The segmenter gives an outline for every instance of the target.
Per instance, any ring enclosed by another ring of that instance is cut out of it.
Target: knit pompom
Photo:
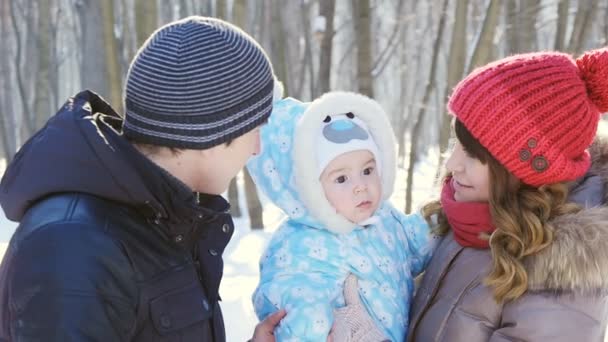
[[[596,105],[600,112],[608,112],[608,47],[605,48],[589,51],[575,61],[580,71],[582,79],[585,81],[588,95],[591,100]]]

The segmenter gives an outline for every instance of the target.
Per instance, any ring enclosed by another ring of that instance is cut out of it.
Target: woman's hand
[[[256,327],[254,331],[253,337],[248,342],[275,342],[274,330],[281,320],[286,314],[286,310],[282,309],[270,315],[263,321],[259,323]]]
[[[361,302],[359,295],[359,291],[358,282],[356,276],[349,274],[345,281],[344,288],[344,295],[346,306],[338,309],[334,310],[334,323],[328,338],[328,342],[371,342],[388,341],[381,330],[377,327],[373,319],[369,314]]]

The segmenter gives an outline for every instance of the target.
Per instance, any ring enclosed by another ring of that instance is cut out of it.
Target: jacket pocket
[[[211,319],[213,309],[201,286],[197,284],[194,284],[185,288],[166,293],[154,299],[150,303],[150,316],[157,331],[162,335],[170,335],[185,330],[189,327]]]

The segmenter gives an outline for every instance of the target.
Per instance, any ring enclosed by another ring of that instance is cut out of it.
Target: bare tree
[[[598,0],[579,0],[578,7],[574,22],[573,27],[568,46],[568,51],[573,54],[581,53],[588,38],[592,23],[593,23],[593,18],[598,7]]]
[[[116,38],[114,32],[114,0],[101,1],[103,24],[103,37],[105,56],[105,61],[107,73],[108,89],[109,101],[117,112],[122,112],[122,83],[120,69],[120,64]]]
[[[310,97],[316,97],[319,93],[315,88],[316,82],[313,57],[311,35],[312,35],[310,17],[310,7],[311,3],[304,0],[300,0],[300,17],[302,28],[302,36],[304,43],[304,53],[302,57],[302,76],[300,79],[300,84],[297,85],[299,95],[302,96],[303,88],[306,77],[308,74],[308,81]]]
[[[223,19],[227,19],[227,1],[225,0],[216,0],[216,17]]]
[[[449,0],[444,0],[443,7],[442,7],[439,21],[437,35],[433,44],[432,56],[429,75],[422,101],[422,105],[414,122],[415,122],[411,135],[409,159],[407,174],[406,196],[405,207],[405,212],[410,214],[412,206],[413,176],[414,167],[417,160],[418,143],[422,132],[422,124],[424,115],[432,93],[435,88],[435,83],[437,68],[437,62],[445,25]]]
[[[137,41],[137,46],[141,46],[150,35],[157,29],[158,23],[158,13],[157,2],[153,0],[135,0],[135,19],[136,25],[135,25]]]
[[[457,0],[455,8],[455,19],[450,44],[450,48],[448,62],[447,80],[445,92],[447,98],[450,94],[452,89],[463,76],[466,63],[467,41],[466,35],[468,6],[468,0]],[[439,155],[438,172],[442,169],[443,163],[443,157],[447,149],[451,130],[450,125],[450,117],[446,111],[438,111],[441,118],[441,123],[439,135]]]
[[[263,208],[257,194],[257,190],[249,171],[245,168],[243,171],[244,176],[245,190],[246,196],[247,198],[248,210],[250,221],[250,228],[256,230],[264,228],[263,215]]]
[[[242,217],[242,212],[240,207],[239,198],[239,192],[237,182],[237,176],[231,180],[229,185],[228,192],[228,200],[231,206],[230,210],[232,215],[236,217]],[[234,0],[233,5],[233,18],[232,22],[236,25],[244,29],[243,25],[246,23],[246,19],[247,3],[245,0]],[[221,6],[225,6],[225,3],[219,5]]]
[[[26,84],[23,73],[21,69],[21,65],[23,58],[23,48],[21,31],[17,23],[19,19],[17,16],[16,6],[20,4],[12,0],[9,4],[10,20],[12,25],[12,29],[15,36],[15,58],[14,62],[15,64],[14,69],[17,83],[19,98],[21,103],[22,117],[25,124],[26,136],[30,136],[34,129],[34,123],[31,121],[30,116],[31,110],[29,106],[29,100],[26,95],[27,93]]]
[[[374,97],[374,93],[372,71],[372,50],[371,27],[371,9],[369,0],[353,0],[352,4],[357,52],[357,69],[358,91],[370,97]]]
[[[250,227],[253,229],[264,229],[263,216],[263,210],[257,191],[256,187],[246,167],[243,171],[245,196],[247,204],[247,208],[250,221]],[[246,26],[246,17],[242,15],[234,18],[240,20],[235,24],[242,27]],[[240,6],[242,10],[247,8],[246,2],[239,3],[240,0],[236,0],[232,6]],[[277,38],[282,41],[279,42],[279,48],[285,48],[285,37],[284,34]],[[277,25],[277,30],[283,31],[281,22],[280,20],[276,22],[272,21]],[[277,3],[273,7],[276,11],[280,11],[280,7]],[[280,13],[277,12],[273,15],[281,17]],[[284,51],[280,58],[285,58]],[[284,67],[286,69],[286,63]],[[285,72],[284,68],[282,72]]]
[[[49,0],[47,1],[38,1],[38,10],[37,49],[37,69],[35,85],[34,111],[35,115],[34,121],[35,129],[41,127],[43,123],[48,116],[51,109],[50,75],[51,61],[52,52],[55,43],[52,39],[51,34],[52,34],[50,21],[51,5],[54,5],[54,1]]]
[[[289,95],[289,79],[288,79],[286,50],[287,44],[282,12],[283,6],[280,5],[280,0],[273,0],[271,8],[271,35],[270,54],[274,70],[277,76],[283,83],[285,93]]]
[[[417,67],[423,64],[423,60],[426,56],[424,52],[424,47],[427,41],[427,36],[432,35],[433,25],[432,16],[429,20],[422,19],[418,9],[422,6],[429,7],[428,3],[422,2],[412,1],[411,13],[416,13],[413,20],[414,24],[411,30],[415,33],[414,42],[416,44],[412,50],[412,42],[406,41],[405,36],[402,40],[401,65],[400,69],[402,93],[400,106],[403,108],[403,114],[397,127],[397,136],[400,142],[398,156],[405,164],[406,148],[405,134],[408,127],[408,122],[413,121],[409,116],[417,109],[419,109],[419,104],[416,100],[418,85],[418,81],[423,73],[422,68]],[[419,22],[423,23],[423,28],[418,27]],[[415,52],[409,53],[410,49]]]
[[[81,35],[79,44],[81,56],[80,63],[80,72],[82,88],[90,89],[98,93],[105,98],[109,98],[109,88],[107,76],[106,57],[104,53],[99,51],[99,42],[104,42],[103,19],[103,15],[91,15],[91,13],[102,13],[101,2],[93,0],[80,0],[76,3],[76,7]]]
[[[245,31],[248,32],[250,31],[247,18],[248,6],[248,2],[245,0],[233,0],[232,21],[238,26]]]
[[[228,202],[230,203],[230,213],[235,217],[242,217],[242,212],[240,207],[239,198],[239,194],[237,182],[237,177],[234,177],[230,182],[227,194],[228,198]]]
[[[490,0],[486,8],[486,12],[484,20],[480,30],[474,52],[468,67],[468,73],[476,67],[490,62],[493,58],[493,49],[494,51],[493,41],[500,13],[500,1],[496,0]]]
[[[0,36],[3,43],[0,46],[0,74],[4,75],[0,79],[1,92],[0,93],[0,134],[2,137],[2,144],[3,150],[2,157],[6,158],[7,163],[11,161],[16,149],[17,136],[15,128],[16,124],[14,119],[13,100],[12,96],[13,76],[11,72],[14,68],[9,58],[10,54],[12,53],[13,47],[9,36],[10,32],[9,22],[12,20],[8,2],[0,2]]]
[[[507,9],[506,13],[507,29],[507,54],[527,52],[536,50],[536,34],[537,30],[535,28],[537,16],[540,8],[540,0],[510,0],[506,3]]]
[[[321,40],[319,62],[318,81],[319,85],[317,88],[317,93],[321,94],[329,91],[331,86],[331,64],[334,30],[335,0],[327,0],[319,2],[319,15],[325,19],[325,29]]]
[[[372,75],[374,78],[383,72],[384,68],[388,65],[394,54],[397,50],[398,46],[397,37],[398,37],[404,22],[402,10],[403,6],[403,0],[398,0],[395,10],[395,23],[391,33],[385,47],[378,53],[376,59],[373,64],[372,71]]]
[[[568,23],[569,11],[569,0],[559,0],[557,9],[558,13],[556,25],[556,35],[555,39],[554,48],[557,51],[565,51],[565,45],[566,31]]]
[[[604,41],[604,45],[608,45],[608,21],[604,20],[604,34],[605,36]],[[608,17],[608,3],[606,6],[606,12],[604,16],[604,18]]]
[[[230,212],[233,216],[238,217],[242,217],[242,212],[240,207],[239,198],[239,193],[237,181],[238,175],[232,179],[229,185],[228,192],[228,200],[231,206]],[[238,26],[245,22],[245,16],[243,16],[243,6],[245,11],[247,6],[246,2],[242,0],[235,0],[233,3],[233,12],[234,14],[232,22]],[[225,3],[220,3],[219,6],[225,6]]]

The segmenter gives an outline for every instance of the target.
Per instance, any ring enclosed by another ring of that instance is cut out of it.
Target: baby
[[[262,154],[251,160],[247,166],[256,183],[266,196],[289,216],[275,232],[260,263],[260,282],[253,296],[255,310],[260,320],[283,307],[288,313],[274,332],[278,341],[326,341],[334,320],[334,310],[344,307],[343,286],[350,273],[357,277],[359,300],[388,340],[401,342],[406,336],[409,309],[414,287],[413,278],[423,271],[434,250],[435,240],[422,216],[418,214],[407,216],[390,205],[387,200],[392,192],[396,170],[395,140],[386,114],[376,102],[362,95],[344,92],[332,92],[324,95],[311,103],[305,103],[289,98],[276,102],[268,124],[261,128]]]

